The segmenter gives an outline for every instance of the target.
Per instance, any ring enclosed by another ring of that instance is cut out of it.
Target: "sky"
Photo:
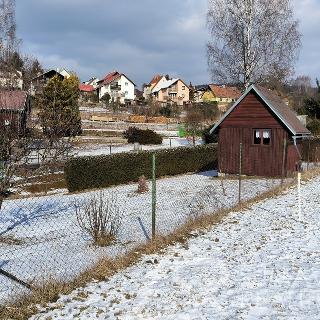
[[[22,39],[22,52],[38,58],[45,68],[65,68],[76,72],[83,82],[94,76],[101,78],[110,71],[116,70],[125,74],[139,86],[150,81],[154,74],[168,74],[173,77],[181,77],[186,83],[201,84],[210,82],[210,75],[208,71],[206,53],[206,44],[210,38],[206,26],[207,0],[70,0],[16,0],[17,36]],[[293,0],[296,16],[300,21],[300,31],[303,35],[303,44],[296,67],[297,75],[308,75],[313,79],[320,76],[320,60],[318,54],[320,50],[320,0]]]

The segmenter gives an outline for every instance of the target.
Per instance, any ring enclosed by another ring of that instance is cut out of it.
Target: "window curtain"
[[[267,131],[263,131],[263,138],[266,139],[270,138],[270,134],[269,130],[265,130]]]

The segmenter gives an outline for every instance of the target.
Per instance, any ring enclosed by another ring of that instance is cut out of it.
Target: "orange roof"
[[[153,85],[157,84],[160,80],[161,80],[162,76],[158,74],[159,75],[155,75],[152,79],[149,84],[150,86]]]
[[[104,84],[108,84],[112,82],[114,80],[121,76],[121,74],[119,72],[115,71],[112,72],[108,74],[103,78],[103,82]]]
[[[92,85],[80,84],[79,83],[79,87],[80,91],[85,92],[90,92],[94,91],[94,87]]]
[[[224,98],[237,99],[241,96],[241,92],[235,87],[228,86],[224,85],[216,85],[210,84],[209,87],[216,97],[220,98]]]

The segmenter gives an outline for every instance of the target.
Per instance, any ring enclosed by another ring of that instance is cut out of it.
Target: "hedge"
[[[170,176],[192,172],[198,172],[215,169],[217,165],[217,146],[212,144],[193,147],[184,147],[151,151],[143,151],[135,153],[121,153],[105,156],[91,156],[74,158],[68,161],[65,166],[65,177],[69,191],[72,192],[96,188],[102,188],[137,181],[140,176],[144,175],[148,178],[151,178],[152,162],[152,154],[156,153],[156,173],[157,177]]]
[[[137,142],[143,145],[151,145],[155,144],[157,145],[162,144],[162,139],[161,135],[157,134],[155,131],[147,129],[145,130],[134,127],[129,127],[123,134],[126,139],[127,139],[128,143],[133,143]]]

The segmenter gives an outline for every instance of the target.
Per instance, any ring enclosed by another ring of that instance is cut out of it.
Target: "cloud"
[[[210,76],[207,69],[206,44],[209,38],[206,23],[207,0],[116,0],[67,0],[30,0],[26,1],[17,1],[17,14],[18,34],[23,40],[23,51],[38,57],[45,67],[64,67],[76,71],[83,81],[94,75],[101,77],[109,71],[116,69],[125,73],[139,85],[150,80],[155,73],[166,73],[182,77],[185,81],[200,84],[210,81]],[[320,21],[320,0],[294,0],[294,5],[303,35],[303,46],[297,68],[297,74],[307,74],[315,78],[320,67],[320,61],[316,55],[320,50],[320,30],[318,21]]]
[[[294,0],[294,6],[296,15],[300,22],[300,30],[303,36],[302,43],[302,47],[299,61],[297,64],[296,73],[302,75],[309,75],[313,79],[320,77],[320,61],[319,57],[320,47],[320,30],[319,26],[320,16],[320,0]]]
[[[23,39],[23,50],[38,57],[46,67],[55,67],[60,66],[76,70],[83,80],[94,75],[101,77],[109,71],[117,69],[125,73],[140,85],[145,82],[149,82],[154,73],[168,73],[182,77],[187,82],[191,81],[198,83],[207,82],[209,78],[207,70],[205,46],[207,39],[207,33],[205,25],[206,5],[206,0],[165,0],[160,2],[155,0],[146,0],[132,1],[126,0],[110,1],[90,0],[92,1],[76,0],[63,1],[59,0],[31,0],[23,2],[17,2],[17,19],[19,36]]]

